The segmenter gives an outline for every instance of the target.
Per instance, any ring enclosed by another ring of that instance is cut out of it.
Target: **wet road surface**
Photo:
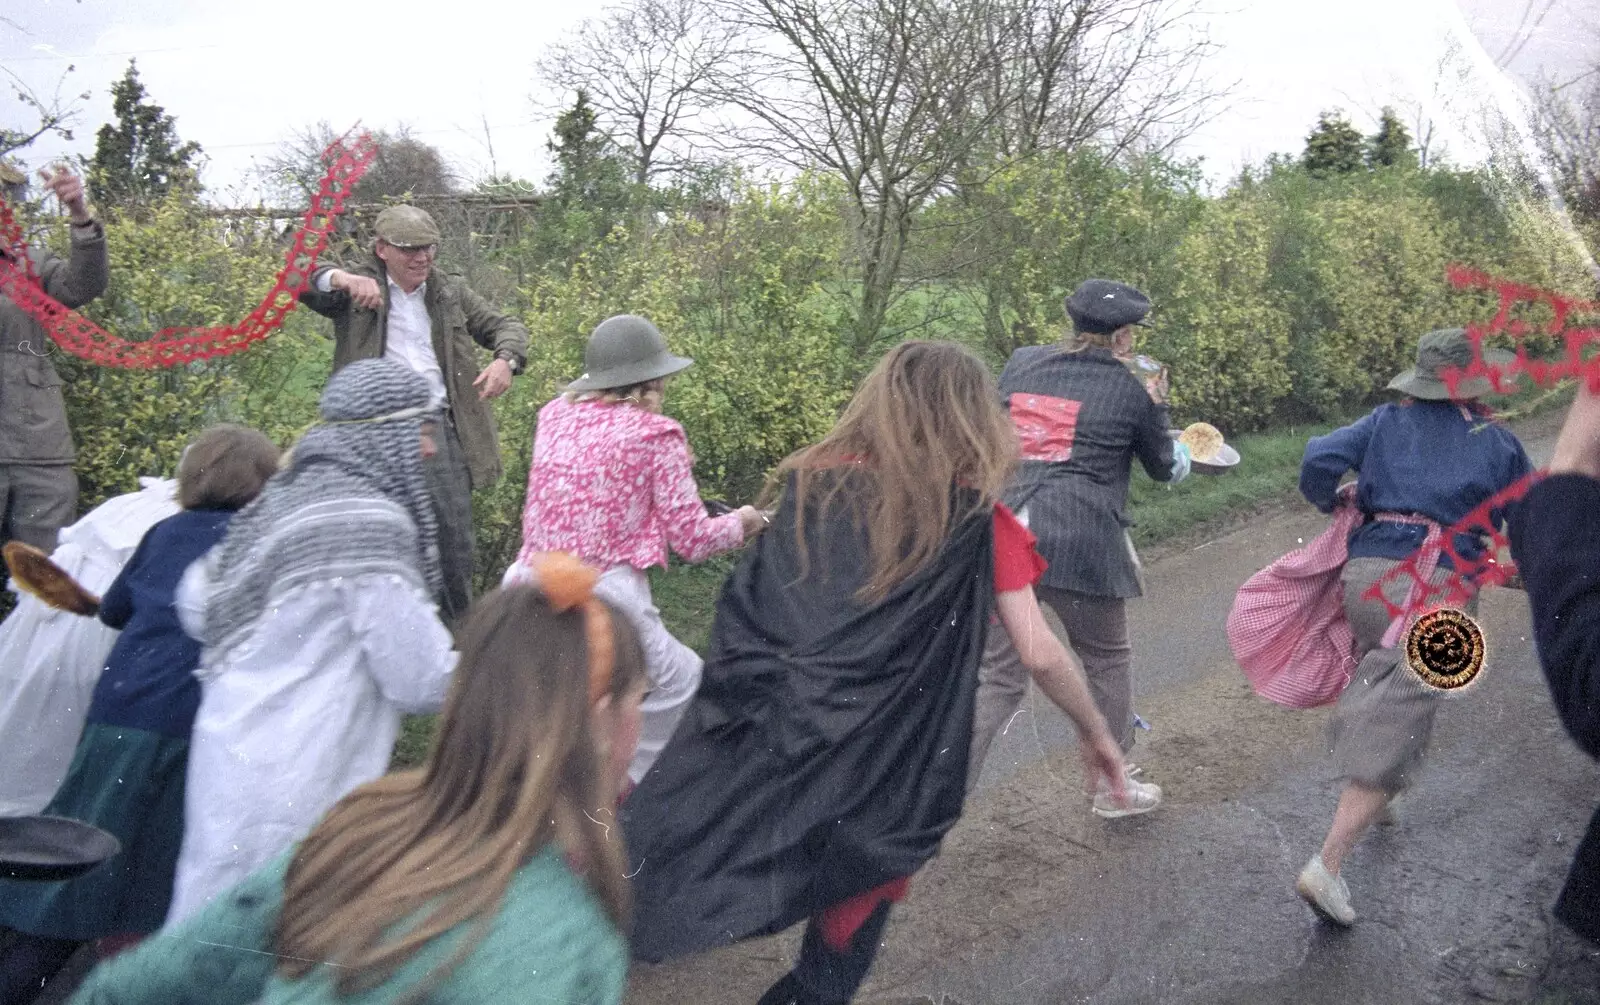
[[[1291,712],[1255,698],[1232,661],[1222,629],[1235,590],[1250,574],[1327,526],[1310,507],[1297,507],[1148,562],[1147,598],[1130,605],[1138,711],[1154,728],[1140,735],[1134,757],[1166,791],[1166,805],[1146,817],[1101,822],[1087,811],[1070,724],[1036,692],[996,742],[966,813],[892,919],[877,964],[857,1000],[866,1003],[1212,1003],[1346,1005],[1491,1001],[1600,1004],[1600,952],[1564,931],[1548,914],[1578,839],[1600,796],[1600,769],[1562,733],[1532,651],[1525,598],[1515,591],[1487,590],[1478,616],[1491,646],[1488,666],[1477,685],[1442,707],[1422,780],[1396,804],[1396,824],[1374,828],[1345,863],[1358,923],[1346,931],[1317,920],[1293,891],[1294,876],[1323,839],[1337,795],[1322,743],[1327,711]],[[749,1004],[786,969],[799,945],[797,930],[635,973],[628,1005]],[[1528,440],[1537,463],[1548,448],[1547,427]]]

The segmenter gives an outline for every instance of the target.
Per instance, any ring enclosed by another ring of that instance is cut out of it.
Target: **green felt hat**
[[[1479,397],[1493,390],[1493,384],[1486,375],[1459,379],[1453,395],[1441,375],[1452,367],[1464,370],[1473,363],[1473,349],[1465,329],[1455,328],[1432,331],[1422,336],[1417,346],[1416,365],[1400,373],[1389,383],[1388,388],[1418,399],[1429,400],[1464,400]],[[1486,364],[1503,366],[1515,361],[1515,354],[1504,350],[1485,348],[1482,355]]]

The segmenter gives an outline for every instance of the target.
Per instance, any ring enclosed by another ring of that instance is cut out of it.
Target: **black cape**
[[[865,607],[853,599],[867,572],[865,535],[838,506],[825,522],[808,506],[809,575],[801,576],[792,490],[765,532],[721,590],[702,685],[670,743],[621,809],[635,900],[634,955],[651,963],[782,930],[842,900],[916,871],[933,856],[962,811],[979,662],[994,598],[992,513],[987,510],[958,526],[939,557],[880,601]]]

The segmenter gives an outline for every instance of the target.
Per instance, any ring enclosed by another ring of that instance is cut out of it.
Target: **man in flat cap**
[[[61,380],[50,357],[54,344],[39,323],[7,297],[0,295],[0,543],[15,539],[50,553],[56,548],[58,530],[76,519],[78,484],[74,470],[75,448],[64,404]],[[39,173],[47,189],[70,215],[70,252],[64,260],[38,246],[28,250],[45,292],[69,308],[79,308],[105,292],[110,273],[104,228],[89,212],[82,181],[62,165]],[[15,167],[0,160],[0,181],[6,200],[15,205],[24,194],[28,177]],[[0,256],[12,259],[16,252],[0,243]]]
[[[427,461],[426,470],[438,526],[443,592],[440,605],[444,622],[454,625],[470,604],[473,549],[471,491],[492,485],[502,474],[494,417],[487,402],[505,392],[524,364],[529,335],[523,325],[494,310],[459,278],[434,268],[440,232],[430,214],[412,205],[386,207],[377,217],[373,257],[351,270],[326,267],[317,269],[300,301],[334,322],[335,371],[356,359],[382,357],[398,360],[419,374],[430,384],[432,409],[437,415],[436,453]],[[479,346],[493,354],[492,360],[480,370]]]
[[[1127,754],[1134,744],[1130,657],[1125,600],[1142,595],[1141,576],[1124,515],[1133,458],[1137,457],[1153,480],[1179,481],[1189,473],[1188,449],[1170,438],[1164,381],[1144,383],[1129,370],[1134,326],[1144,326],[1151,302],[1138,290],[1123,283],[1094,279],[1084,282],[1064,303],[1074,331],[1063,343],[1021,348],[1013,354],[1000,377],[1000,390],[1021,440],[1022,462],[1004,501],[1029,524],[1049,565],[1036,589],[1049,623],[1082,661],[1095,701]],[[1026,695],[1028,676],[1003,628],[991,627],[980,678],[968,779],[975,781],[990,742]],[[1139,781],[1130,760],[1126,804],[1117,804],[1103,786],[1093,797],[1092,811],[1105,818],[1148,812],[1161,805],[1160,787]]]

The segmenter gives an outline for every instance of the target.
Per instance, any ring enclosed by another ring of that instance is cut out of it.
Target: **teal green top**
[[[435,966],[446,961],[471,923],[456,928],[425,946],[384,984],[365,992],[342,998],[332,987],[333,968],[322,965],[301,978],[289,980],[273,974],[277,960],[270,945],[281,907],[284,877],[292,851],[251,876],[180,926],[156,933],[138,947],[116,957],[94,970],[72,999],[72,1005],[377,1005],[397,1001]],[[557,850],[548,846],[516,873],[488,934],[427,998],[430,1005],[476,1005],[558,1003],[565,1005],[619,1005],[625,988],[628,954],[625,942],[583,880],[572,873]]]

